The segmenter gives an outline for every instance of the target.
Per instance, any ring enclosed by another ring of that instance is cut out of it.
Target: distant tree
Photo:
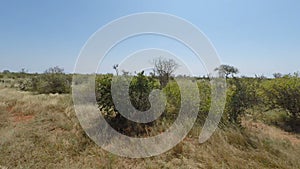
[[[275,78],[281,78],[283,75],[280,73],[274,73],[273,76]]]
[[[48,69],[43,73],[47,74],[63,74],[64,73],[64,69],[59,67],[60,66],[54,66],[56,67],[52,67]]]
[[[172,59],[165,59],[161,57],[157,58],[158,59],[153,60],[154,65],[154,69],[153,69],[155,76],[156,74],[160,82],[160,84],[162,88],[166,86],[170,78],[175,71],[178,67],[179,65]]]
[[[20,71],[21,74],[24,74],[28,71],[24,68],[22,68]]]
[[[230,74],[233,78],[235,74],[239,73],[239,70],[236,68],[232,66],[228,65],[220,65],[219,67],[214,70],[219,72],[219,75],[224,76],[225,76],[226,80],[229,76]]]
[[[10,71],[8,70],[3,70],[3,73],[6,74],[10,73]]]

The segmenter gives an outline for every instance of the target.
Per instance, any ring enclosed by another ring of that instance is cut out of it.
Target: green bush
[[[69,77],[66,75],[61,73],[61,74],[56,73],[54,74],[50,73],[52,74],[44,74],[39,77],[38,76],[36,80],[35,78],[31,81],[33,82],[33,86],[37,88],[33,90],[35,90],[39,93],[49,94],[50,93],[60,93],[58,94],[66,93],[70,93],[70,91],[71,77]]]
[[[229,85],[227,92],[227,102],[225,108],[225,124],[227,120],[229,123],[233,123],[240,124],[241,121],[240,117],[244,114],[246,110],[262,103],[262,100],[259,96],[258,88],[260,88],[261,82],[262,81],[258,79],[248,78],[234,78],[232,79],[228,79],[228,87]]]
[[[288,111],[288,116],[290,117],[289,124],[295,130],[300,130],[300,125],[299,121],[300,117],[300,80],[298,76],[284,76],[284,77],[266,81],[263,84],[262,90],[266,105],[267,105],[272,109],[276,108],[280,108],[284,109]]]
[[[20,90],[25,91],[31,91],[32,89],[32,80],[28,78],[24,78],[26,79],[19,79],[18,82],[18,86]]]
[[[176,81],[175,80],[171,80],[163,90],[166,96],[167,102],[166,113],[166,117],[174,118],[175,115],[177,115],[181,107],[181,96],[180,89]],[[197,84],[200,98],[188,98],[191,99],[199,100],[199,108],[198,119],[202,122],[204,122],[207,115],[210,109],[211,97],[211,86],[209,81],[204,79],[197,80]],[[190,89],[186,89],[184,90],[188,90]]]
[[[141,124],[135,123],[125,118],[119,113],[114,104],[112,97],[111,88],[111,84],[114,76],[110,75],[98,75],[96,78],[96,96],[97,102],[100,108],[101,112],[105,112],[104,114],[106,119],[110,124],[113,127],[120,132],[124,134],[129,134],[135,135],[138,134],[145,133],[145,127],[149,125],[153,125],[153,123],[145,124]],[[151,77],[147,77],[142,73],[138,73],[137,76],[132,77],[129,88],[129,95],[130,99],[128,103],[133,105],[137,109],[141,111],[149,110],[150,106],[150,103],[148,99],[150,92],[154,89],[159,89],[159,82]],[[123,91],[118,91],[117,95],[119,99],[125,98],[126,93]],[[121,84],[117,83],[117,85],[123,85],[121,81]],[[136,133],[132,134],[132,131]],[[131,133],[128,133],[129,130]],[[120,80],[117,78],[116,80]]]
[[[180,90],[178,85],[175,80],[174,82],[173,80],[171,81],[169,81],[169,82],[163,90],[164,94],[166,95],[167,103],[165,113],[163,114],[165,118],[170,118],[170,119],[177,115],[178,111],[179,112],[181,104],[181,99]]]
[[[210,81],[203,79],[197,82],[197,83],[199,91],[200,100],[200,104],[198,116],[198,120],[202,123],[204,122],[207,116],[211,106],[210,107],[211,101],[211,86]]]
[[[129,93],[131,104],[137,109],[143,111],[148,110],[150,107],[150,103],[148,99],[150,92],[154,89],[158,89],[159,87],[159,82],[151,77],[144,76],[143,73],[140,73],[136,76],[132,77],[129,88]],[[102,106],[102,107],[106,109],[108,108],[109,109],[113,107],[115,110],[114,103],[112,97],[111,90],[111,86],[113,75],[109,74],[110,75],[98,75],[96,78],[96,95],[98,104]],[[120,97],[124,97],[126,93],[121,92],[123,91],[118,91],[117,95]]]
[[[160,84],[151,77],[147,77],[142,74],[144,73],[138,73],[138,75],[133,78],[130,84],[129,92],[132,105],[136,108],[141,111],[145,111],[149,109],[150,109],[151,106],[149,101],[148,98],[150,94],[150,92],[154,89],[158,89]]]
[[[53,67],[55,68],[50,68],[47,70],[42,74],[24,74],[24,72],[22,78],[20,78],[18,82],[19,89],[26,91],[31,91],[36,92],[42,94],[58,93],[61,94],[66,93],[70,93],[71,89],[71,85],[72,75],[68,75],[62,72],[64,70],[58,67]],[[19,76],[19,74],[16,75]]]
[[[114,108],[114,106],[111,93],[111,84],[113,75],[112,74],[109,74],[105,75],[97,75],[96,78],[96,97],[98,105],[105,111],[106,111],[109,109]]]

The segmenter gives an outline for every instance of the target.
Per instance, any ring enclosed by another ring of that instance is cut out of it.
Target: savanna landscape
[[[222,118],[218,128],[209,140],[202,144],[198,143],[198,137],[210,107],[210,96],[211,88],[208,77],[194,77],[199,89],[200,98],[198,117],[194,126],[185,139],[175,147],[167,152],[158,156],[139,159],[134,159],[116,156],[102,149],[89,138],[80,126],[74,110],[71,94],[72,75],[64,73],[63,69],[58,67],[49,68],[42,74],[32,74],[24,72],[13,72],[5,71],[1,72],[0,107],[1,114],[0,164],[1,168],[261,168],[296,169],[300,167],[299,157],[300,153],[300,79],[297,73],[285,75],[277,73],[272,78],[260,77],[237,77],[238,69],[228,65],[222,65],[215,70],[220,72],[227,80],[226,105]],[[176,118],[176,114],[180,105],[180,91],[172,75],[172,71],[167,73],[159,73],[161,67],[157,65],[152,75],[145,75],[141,72],[134,75],[123,74],[118,76],[133,76],[130,85],[130,96],[132,104],[139,110],[145,110],[149,108],[148,96],[150,91],[156,88],[163,90],[167,98],[167,107],[159,119],[153,122],[145,124],[139,124],[126,119],[120,115],[114,106],[110,91],[113,74],[100,74],[96,76],[96,96],[100,112],[114,129],[123,134],[133,137],[145,137],[152,136],[164,131]],[[173,60],[160,60],[159,64],[171,64]]]
[[[207,1],[153,0],[149,1],[133,0],[50,0],[46,1],[30,0],[0,0],[0,169],[300,169],[300,0],[283,1],[265,0],[213,0]]]

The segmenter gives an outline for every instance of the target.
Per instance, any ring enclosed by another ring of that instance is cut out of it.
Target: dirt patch
[[[18,115],[13,117],[13,121],[16,123],[25,122],[30,120],[34,118],[34,116],[32,115]]]
[[[13,105],[11,105],[7,107],[6,110],[8,112],[12,114],[12,118],[11,118],[14,123],[26,122],[34,118],[34,116],[32,115],[26,115],[22,112],[14,112],[14,108],[15,106]]]

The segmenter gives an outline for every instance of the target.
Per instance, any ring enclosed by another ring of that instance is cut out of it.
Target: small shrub
[[[23,91],[31,91],[32,89],[32,83],[31,79],[27,78],[23,78],[25,79],[19,79],[18,82],[18,88]]]

